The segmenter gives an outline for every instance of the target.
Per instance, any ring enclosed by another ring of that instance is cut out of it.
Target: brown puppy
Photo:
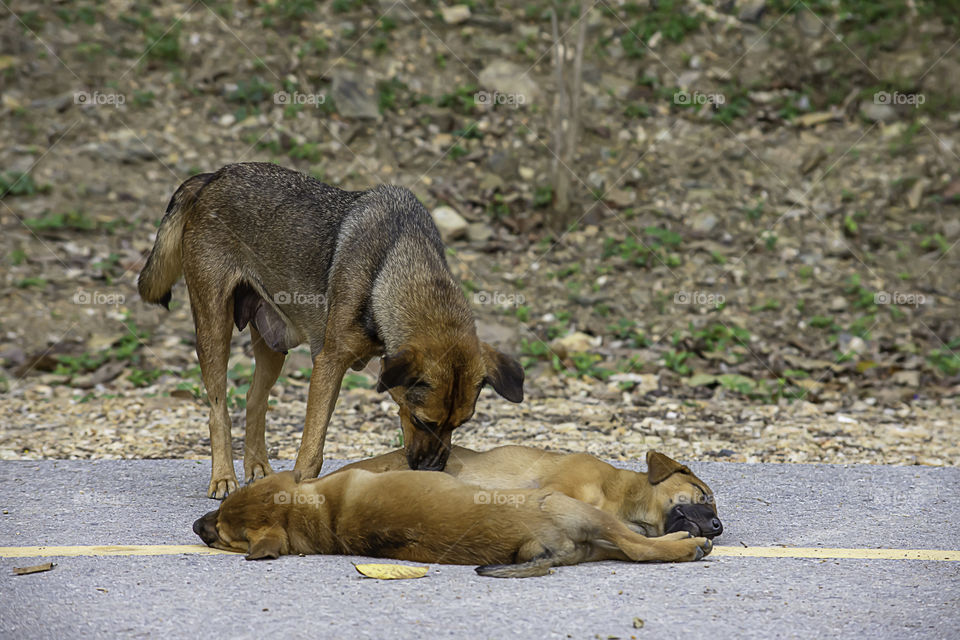
[[[295,468],[312,478],[321,470],[326,430],[347,368],[360,369],[374,356],[383,356],[378,391],[388,391],[399,405],[408,467],[441,471],[447,461],[452,431],[472,416],[479,392],[486,383],[511,402],[522,401],[523,370],[519,363],[478,340],[472,313],[459,283],[449,270],[440,236],[428,212],[408,189],[383,185],[367,191],[346,192],[273,164],[243,163],[189,178],[176,191],[160,224],[155,246],[139,278],[139,294],[147,302],[169,305],[172,285],[184,274],[197,333],[196,349],[211,408],[209,423],[213,461],[208,496],[220,499],[237,488],[231,449],[231,424],[226,402],[228,356],[233,322],[241,330],[249,323],[256,366],[247,397],[244,471],[247,482],[270,474],[263,427],[269,392],[279,374],[288,350],[304,342],[310,346],[313,363],[304,430]]]
[[[551,567],[608,559],[636,561],[691,561],[700,559],[713,548],[709,539],[682,532],[651,539],[630,530],[616,517],[555,491],[544,489],[514,489],[492,492],[462,483],[448,474],[407,471],[376,473],[355,469],[303,482],[298,471],[279,473],[258,481],[227,497],[219,508],[198,519],[192,527],[205,543],[216,548],[247,553],[247,560],[273,558],[286,554],[333,554],[374,556],[421,562],[456,564],[484,564],[476,570],[482,575],[498,577],[524,577],[547,574]]]
[[[560,454],[522,446],[502,446],[482,453],[461,447],[453,447],[445,472],[468,484],[489,490],[540,488],[559,492],[613,515],[635,530],[651,537],[678,531],[686,531],[698,536],[714,537],[722,533],[723,528],[718,516],[713,494],[707,485],[682,464],[656,451],[649,451],[646,458],[648,469],[645,473],[619,469],[589,454]],[[398,450],[345,466],[336,473],[359,469],[375,472],[386,472],[404,468],[403,450]]]

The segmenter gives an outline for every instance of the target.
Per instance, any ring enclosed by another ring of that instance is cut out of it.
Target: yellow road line
[[[960,550],[902,549],[813,548],[715,546],[712,552],[711,557],[794,558],[841,559],[924,560],[929,561],[960,561]],[[91,546],[42,546],[0,547],[0,558],[95,556],[148,556],[185,554],[198,555],[208,555],[233,554],[233,552],[224,551],[197,544],[193,545],[113,545]]]
[[[0,547],[0,557],[12,558],[31,557],[103,556],[145,556],[187,554],[198,555],[216,555],[233,553],[197,544],[199,545],[111,545],[89,546],[35,546],[13,547]]]
[[[753,547],[716,546],[710,555],[721,557],[791,558],[849,559],[919,560],[938,561],[960,561],[960,551],[950,550],[904,549],[835,548]]]

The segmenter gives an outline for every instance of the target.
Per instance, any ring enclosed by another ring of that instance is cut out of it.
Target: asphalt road
[[[472,567],[433,565],[426,579],[381,582],[357,575],[348,557],[286,557],[270,562],[246,562],[241,556],[187,554],[9,558],[10,552],[0,553],[0,636],[7,638],[138,637],[485,638],[521,637],[596,638],[768,638],[783,637],[960,638],[960,562],[932,560],[721,556],[717,553],[698,563],[651,565],[606,562],[558,569],[554,575],[520,581],[476,577]],[[689,466],[714,489],[725,531],[716,544],[737,549],[813,547],[856,549],[928,549],[960,551],[960,468],[693,463]],[[163,460],[0,462],[0,546],[141,545],[198,544],[191,522],[217,504],[205,497],[210,463]],[[13,576],[13,569],[49,560],[57,564],[50,572]],[[275,470],[293,466],[275,462]]]

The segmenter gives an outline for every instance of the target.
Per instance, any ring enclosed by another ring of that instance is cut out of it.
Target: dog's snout
[[[716,536],[720,535],[723,531],[723,526],[719,518],[714,517],[710,522],[710,531],[707,533],[712,536]]]
[[[411,453],[408,457],[408,463],[410,468],[414,470],[435,471],[443,471],[445,467],[449,453],[446,448],[441,448],[437,450],[420,453]]]
[[[219,539],[216,530],[216,525],[217,511],[211,511],[195,521],[193,525],[193,530],[201,539],[206,545],[211,545]]]

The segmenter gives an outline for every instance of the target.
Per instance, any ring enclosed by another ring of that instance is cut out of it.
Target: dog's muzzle
[[[440,447],[438,450],[426,452],[422,454],[415,452],[408,453],[407,459],[410,469],[414,470],[437,471],[443,471],[446,465],[450,451],[445,447]]]
[[[710,506],[701,504],[681,504],[673,507],[670,511],[666,522],[665,533],[671,533],[681,531],[686,531],[696,536],[711,538],[718,536],[722,533],[723,527],[721,522]]]
[[[216,529],[216,525],[218,510],[214,510],[206,514],[194,522],[193,527],[193,531],[201,538],[203,542],[209,546],[218,541],[219,537]]]

